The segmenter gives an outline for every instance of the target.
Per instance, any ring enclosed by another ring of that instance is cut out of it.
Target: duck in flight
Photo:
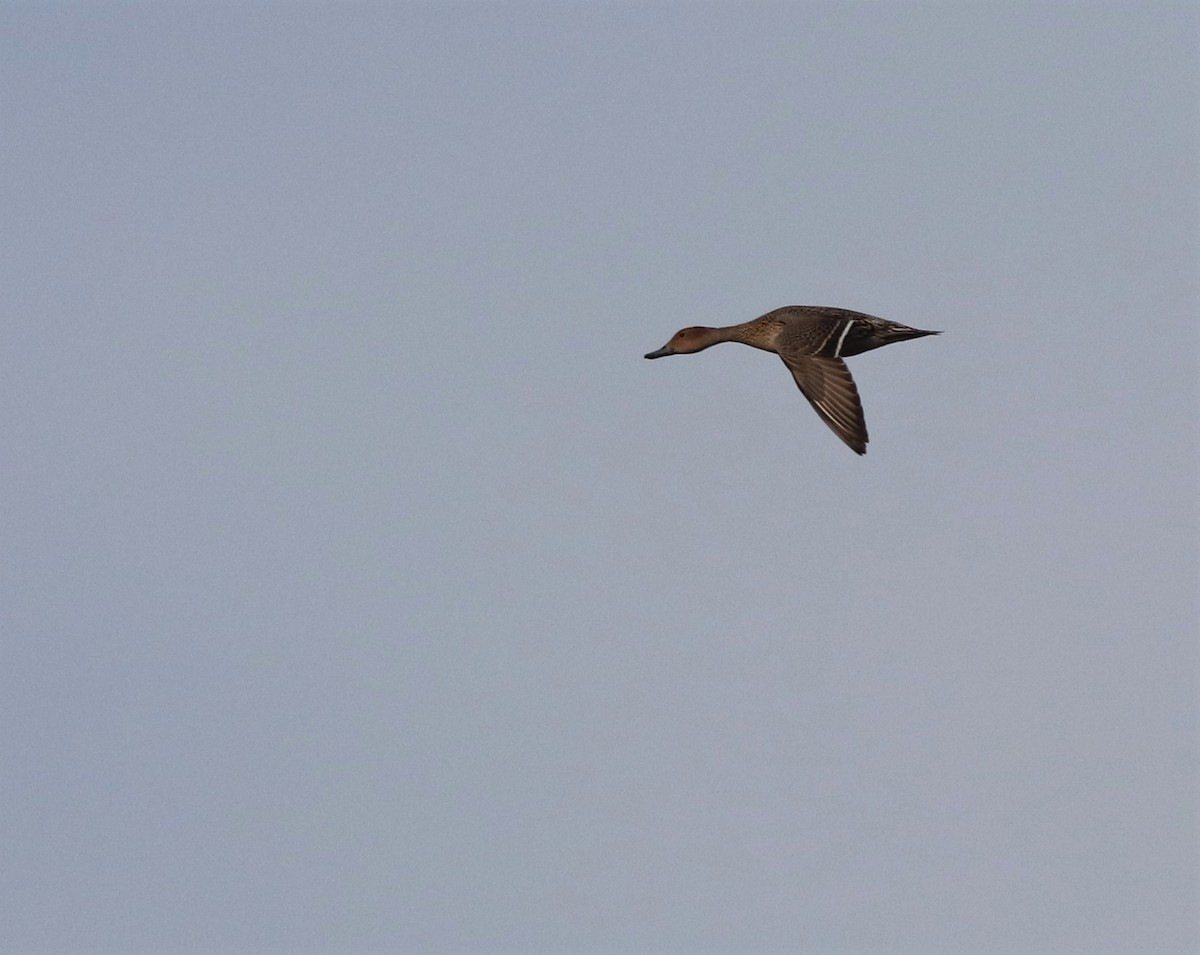
[[[648,359],[698,352],[720,342],[737,342],[778,354],[792,374],[800,390],[822,420],[856,453],[865,455],[868,437],[860,399],[853,379],[843,359],[896,342],[941,333],[919,329],[847,309],[817,306],[784,306],[745,323],[722,328],[690,327],[679,330],[664,347],[643,356]]]

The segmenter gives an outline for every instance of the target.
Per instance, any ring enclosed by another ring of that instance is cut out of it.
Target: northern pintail
[[[858,391],[843,359],[896,342],[941,333],[923,330],[851,310],[819,306],[787,306],[773,310],[751,321],[728,327],[687,327],[677,332],[664,347],[643,356],[648,359],[698,352],[720,342],[737,342],[778,354],[791,372],[798,387],[823,421],[856,453],[865,455],[868,436]]]

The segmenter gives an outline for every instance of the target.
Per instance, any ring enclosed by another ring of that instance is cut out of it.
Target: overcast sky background
[[[1194,4],[5,4],[0,10],[0,263],[7,319],[1,356],[0,949],[6,952],[1192,952],[1200,948],[1197,719],[1200,610],[1200,164],[1200,17]],[[641,358],[685,324],[736,324],[784,303],[846,306],[947,333],[851,358],[873,443],[860,459],[821,425],[775,357],[737,345],[652,363]]]

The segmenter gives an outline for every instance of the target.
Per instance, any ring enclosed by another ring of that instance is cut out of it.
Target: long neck
[[[782,322],[759,318],[751,321],[731,326],[710,329],[712,340],[709,344],[715,344],[719,342],[737,342],[761,349],[774,352],[778,333],[783,326]]]

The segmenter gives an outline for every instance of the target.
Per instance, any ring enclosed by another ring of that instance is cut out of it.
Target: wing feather
[[[843,442],[858,454],[865,454],[868,436],[860,399],[849,369],[840,358],[809,356],[781,355],[800,390],[819,416]]]

